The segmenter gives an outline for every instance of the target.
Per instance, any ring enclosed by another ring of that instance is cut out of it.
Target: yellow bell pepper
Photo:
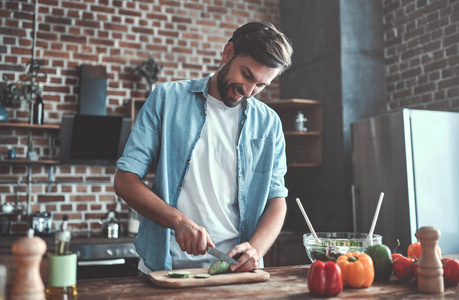
[[[365,287],[369,287],[373,283],[374,277],[374,269],[373,262],[371,258],[368,254],[356,252],[348,253],[344,255],[339,256],[336,262],[341,269],[342,273],[343,282],[344,286],[349,286],[355,288]]]

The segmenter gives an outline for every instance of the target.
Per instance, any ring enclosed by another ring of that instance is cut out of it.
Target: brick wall
[[[145,82],[133,73],[133,69],[151,55],[164,67],[159,76],[159,82],[203,77],[216,70],[223,47],[233,30],[241,24],[255,20],[266,20],[278,24],[278,0],[198,0],[190,1],[168,0],[38,0],[38,27],[36,43],[36,58],[44,60],[44,68],[48,76],[36,78],[42,87],[45,106],[45,122],[49,124],[59,124],[63,114],[75,114],[78,109],[78,68],[81,64],[102,65],[106,67],[109,76],[107,84],[107,115],[125,115],[127,102],[134,97],[142,97],[146,88]],[[54,166],[54,180],[60,183],[51,185],[48,192],[48,166],[30,166],[31,179],[34,183],[30,185],[30,211],[51,211],[54,215],[53,227],[59,226],[63,214],[70,215],[70,227],[75,231],[100,231],[99,219],[108,209],[115,208],[115,196],[113,188],[114,167],[76,165]],[[14,83],[25,79],[24,67],[31,58],[33,27],[34,0],[2,0],[0,4],[0,78],[7,74]],[[27,201],[28,166],[0,164],[0,203],[18,201],[24,205]],[[29,131],[21,129],[0,129],[0,156],[5,157],[8,147],[16,147],[19,157],[25,157]],[[33,135],[39,158],[49,158],[48,134],[57,134],[34,130]],[[24,102],[16,107],[6,107],[11,121],[29,123],[29,104]],[[13,232],[23,232],[27,229],[26,215],[10,216]],[[259,97],[265,99],[275,99],[279,96],[277,81]],[[122,218],[126,222],[127,206],[121,200]],[[57,142],[52,155],[55,159],[59,148]]]
[[[388,100],[388,110],[395,110],[408,107],[408,108],[453,111],[459,111],[459,55],[458,51],[459,39],[459,2],[455,0],[383,0],[385,29],[384,33]]]

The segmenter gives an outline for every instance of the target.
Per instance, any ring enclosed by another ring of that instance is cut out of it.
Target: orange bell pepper
[[[419,259],[421,255],[422,249],[421,244],[420,242],[416,242],[409,245],[407,251],[407,256],[413,256],[417,258],[415,259]],[[436,248],[436,252],[439,259],[443,258],[442,257],[442,254],[440,246],[437,243]]]
[[[343,282],[344,286],[349,286],[354,288],[367,287],[371,286],[375,277],[373,262],[370,256],[364,253],[355,252],[353,253],[349,253],[339,256],[336,262],[341,269],[342,273]]]

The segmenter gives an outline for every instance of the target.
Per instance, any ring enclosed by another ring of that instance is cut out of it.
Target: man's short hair
[[[271,23],[265,22],[250,22],[240,27],[233,32],[233,36],[228,41],[234,43],[235,56],[241,54],[250,56],[260,63],[271,68],[280,68],[282,73],[291,66],[291,56],[293,51],[290,40],[281,32],[276,29]]]

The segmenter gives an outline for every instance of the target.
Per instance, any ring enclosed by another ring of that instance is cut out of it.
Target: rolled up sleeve
[[[282,126],[280,119],[278,119],[276,129],[275,151],[275,155],[271,180],[270,186],[268,194],[268,199],[272,199],[278,197],[284,197],[284,198],[288,196],[288,190],[285,186],[284,177],[287,171],[287,165],[285,149],[285,139]]]

